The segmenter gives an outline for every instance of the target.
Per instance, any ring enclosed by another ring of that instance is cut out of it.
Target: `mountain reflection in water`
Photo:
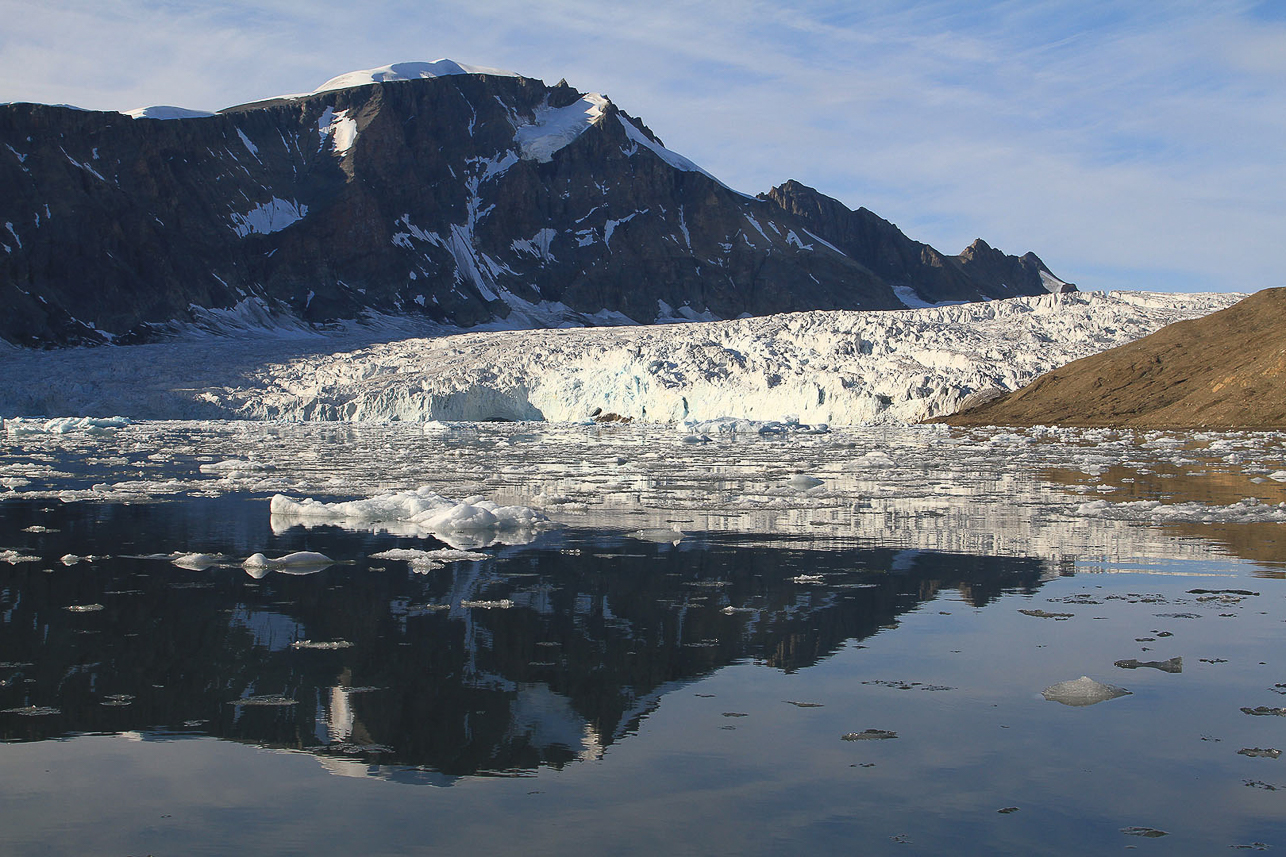
[[[327,527],[270,532],[264,501],[229,496],[174,504],[122,505],[7,503],[0,537],[42,561],[17,563],[6,574],[0,629],[0,710],[39,705],[59,713],[0,718],[4,741],[32,741],[85,733],[197,734],[317,754],[332,771],[438,783],[473,774],[513,775],[600,756],[605,747],[631,734],[667,692],[735,662],[750,660],[785,671],[798,670],[897,623],[898,617],[949,589],[977,608],[1008,592],[1032,592],[1060,570],[1041,560],[863,548],[819,551],[788,543],[771,549],[736,536],[687,536],[676,543],[623,534],[568,530],[545,534],[533,545],[489,548],[487,560],[459,562],[418,574],[406,562],[368,558],[391,547],[434,547],[421,541]],[[235,564],[255,550],[274,556],[292,550],[320,551],[340,563],[315,574],[250,576]],[[179,568],[154,554],[171,550],[224,554],[230,562],[201,571]],[[94,560],[65,564],[58,559],[69,554]]]

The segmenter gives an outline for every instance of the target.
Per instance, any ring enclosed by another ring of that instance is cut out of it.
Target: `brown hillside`
[[[1021,390],[937,421],[955,425],[1049,425],[1157,428],[1286,429],[1286,287],[1261,291],[1227,309],[1202,318],[1176,323],[1140,340],[1063,366],[1042,376]]]

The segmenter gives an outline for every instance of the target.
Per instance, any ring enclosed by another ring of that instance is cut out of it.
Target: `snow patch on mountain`
[[[714,180],[719,180],[690,160],[660,145],[652,140],[628,119],[623,116],[617,116],[626,135],[632,142],[647,149],[655,154],[671,166],[682,171],[702,173]]]
[[[256,206],[246,213],[235,213],[231,214],[232,228],[239,237],[246,237],[251,234],[270,234],[280,231],[305,217],[308,211],[307,205],[274,197],[267,202]]]
[[[522,125],[516,129],[515,138],[524,159],[547,163],[552,159],[553,154],[573,141],[588,128],[600,121],[610,101],[601,95],[591,93],[583,96],[572,104],[561,108],[554,108],[544,105],[537,110],[534,123]]]
[[[1047,290],[1052,293],[1057,293],[1061,291],[1063,287],[1069,285],[1048,271],[1042,270],[1039,273],[1042,283]]]
[[[452,75],[477,74],[512,77],[520,77],[515,72],[486,67],[462,64],[446,58],[430,62],[408,62],[396,63],[376,68],[349,72],[330,79],[314,90],[312,94],[383,82],[433,78]]]
[[[328,139],[331,143],[332,151],[341,156],[351,149],[357,138],[357,124],[355,119],[349,118],[347,110],[335,111],[329,105],[324,111],[318,122],[318,129],[321,140],[320,145],[324,147]]]

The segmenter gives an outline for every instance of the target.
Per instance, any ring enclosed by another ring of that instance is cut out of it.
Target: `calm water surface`
[[[1,462],[24,479],[0,505],[0,649],[0,851],[7,854],[672,853],[1069,854],[1109,853],[1206,854],[1286,845],[1286,587],[1259,520],[1201,533],[1130,523],[1131,541],[1094,542],[1101,531],[1051,500],[1108,476],[1137,503],[1147,477],[1167,472],[1131,445],[1125,470],[1021,467],[1026,494],[1009,490],[1013,455],[991,454],[959,468],[988,487],[953,494],[958,449],[936,463],[919,443],[915,465],[862,484],[840,481],[834,440],[689,452],[648,467],[643,500],[579,511],[577,485],[598,478],[566,463],[541,472],[539,451],[486,461],[469,486],[543,498],[560,527],[430,571],[372,555],[394,548],[438,549],[443,541],[377,526],[306,526],[270,519],[264,484],[228,483],[228,468],[198,468],[237,452],[193,442],[192,461],[147,469],[148,456],[214,428],[90,439],[11,439]],[[353,461],[291,469],[308,437],[253,473],[305,492],[336,476],[359,481]],[[244,557],[317,550],[336,562],[311,573],[248,575]],[[1041,696],[1046,687],[1084,675],[1130,692],[1092,705],[1070,706]],[[1222,486],[1278,466],[1262,454],[1263,467],[1180,465],[1164,487],[1204,469]],[[914,514],[901,505],[911,490],[877,493],[879,485],[921,484],[936,479]],[[174,566],[170,552],[215,554],[217,562],[201,571]],[[800,469],[842,487],[775,487]],[[747,514],[748,461],[767,475]],[[422,481],[452,449],[434,441]],[[519,429],[495,428],[510,449],[526,442]],[[888,531],[898,515],[920,522],[915,533]],[[332,494],[360,497],[371,484],[348,482]],[[884,436],[869,442],[897,460],[900,450]],[[1016,532],[1044,539],[1024,554]],[[764,507],[786,524],[762,530]],[[943,534],[943,517],[969,533]]]

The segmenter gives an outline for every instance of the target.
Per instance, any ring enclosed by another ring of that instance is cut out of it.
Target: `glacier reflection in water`
[[[929,429],[734,438],[692,428],[498,425],[343,426],[148,423],[11,435],[0,459],[8,495],[0,505],[1,842],[6,853],[101,851],[330,853],[644,851],[792,853],[805,848],[893,853],[1093,853],[1154,841],[1178,854],[1286,843],[1280,796],[1286,674],[1279,643],[1285,615],[1279,557],[1258,533],[1278,526],[1281,444],[1276,435],[1124,436],[1107,433],[966,433]],[[419,486],[541,507],[560,528],[470,541],[467,552],[390,521],[302,521],[268,515],[271,494],[349,500]],[[324,568],[245,571],[245,557],[313,550],[334,561]],[[1083,677],[1130,692],[1070,706],[1050,700]]]

